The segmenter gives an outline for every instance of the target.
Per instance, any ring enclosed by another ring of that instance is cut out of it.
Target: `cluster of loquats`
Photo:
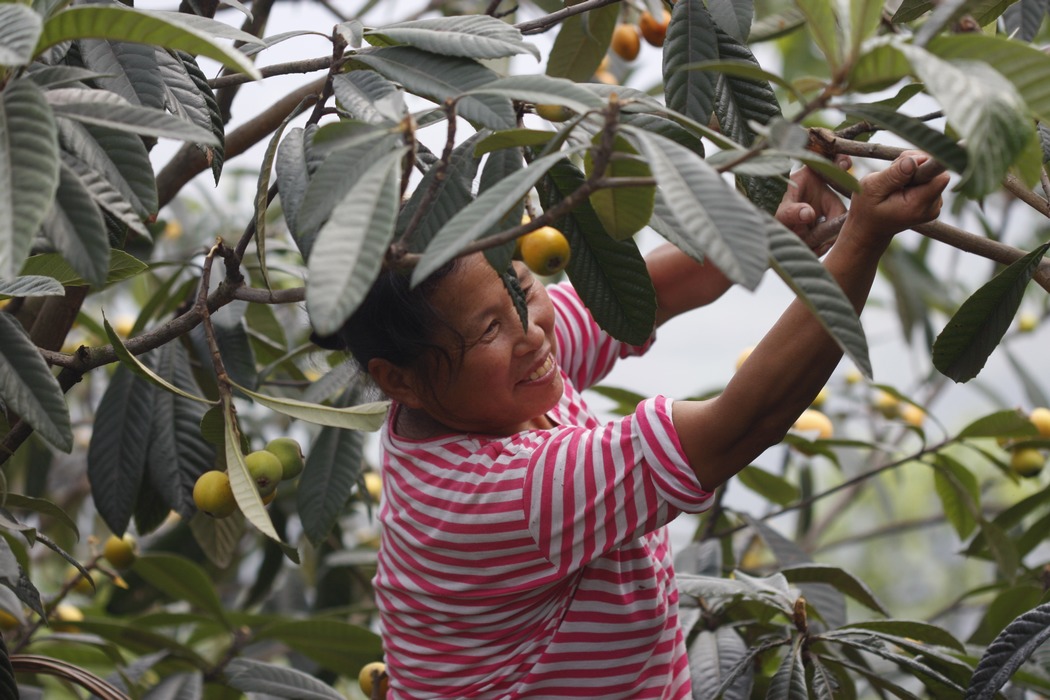
[[[276,496],[279,482],[296,478],[303,470],[305,461],[301,447],[295,439],[280,436],[270,441],[264,449],[251,452],[244,456],[245,464],[264,504],[268,505]],[[226,518],[238,510],[227,471],[213,470],[204,473],[196,481],[193,491],[193,499],[199,510],[216,518]]]

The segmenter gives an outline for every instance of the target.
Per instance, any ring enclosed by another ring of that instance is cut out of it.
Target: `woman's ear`
[[[416,374],[412,370],[398,366],[385,359],[373,358],[368,363],[367,371],[375,383],[387,396],[401,404],[410,408],[418,408],[422,407],[421,394],[421,388]]]

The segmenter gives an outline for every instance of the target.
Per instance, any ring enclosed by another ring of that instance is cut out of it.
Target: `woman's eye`
[[[493,320],[486,329],[483,334],[484,337],[488,337],[494,334],[498,330],[499,324],[499,320]]]

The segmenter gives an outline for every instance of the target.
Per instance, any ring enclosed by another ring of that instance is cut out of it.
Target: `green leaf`
[[[151,162],[142,138],[133,133],[75,122],[68,119],[58,119],[59,139],[66,156],[78,159],[97,173],[123,196],[141,219],[148,220],[156,215],[159,207],[157,190]]]
[[[687,647],[694,697],[720,697],[726,700],[749,700],[754,680],[754,668],[741,664],[750,658],[748,646],[734,627],[721,626],[712,631],[704,629],[700,631]],[[729,678],[733,676],[727,689],[721,693],[716,692]],[[736,668],[741,668],[741,672],[734,674]]]
[[[782,568],[781,572],[788,581],[795,584],[808,583],[820,583],[829,585],[871,609],[884,615],[888,615],[889,611],[880,603],[866,583],[839,567],[819,564],[805,564]]]
[[[67,453],[72,450],[73,440],[69,412],[62,389],[35,346],[19,322],[10,314],[0,313],[0,397],[11,411],[27,423],[51,444]]]
[[[400,121],[406,113],[403,90],[379,74],[368,71],[354,71],[336,75],[333,81],[333,91],[339,105],[354,117],[367,123],[391,125]]]
[[[872,654],[891,662],[899,666],[921,680],[925,683],[932,683],[937,692],[943,694],[937,696],[948,697],[960,697],[963,692],[963,688],[949,678],[921,660],[895,651],[879,642],[877,638],[865,636],[856,639],[846,636],[835,636],[835,641],[839,644]]]
[[[201,548],[208,560],[223,569],[229,567],[239,550],[239,545],[246,531],[244,516],[239,511],[226,518],[218,519],[198,511],[189,521],[189,526],[195,540]]]
[[[359,431],[325,427],[318,435],[312,445],[302,474],[300,478],[297,492],[298,508],[304,535],[316,548],[330,535],[338,518],[344,511],[364,468],[363,456],[364,436]]]
[[[924,643],[948,648],[961,652],[965,649],[962,643],[946,630],[935,625],[922,621],[894,619],[887,620],[874,620],[864,621],[848,624],[841,627],[839,631],[864,630],[901,637],[906,637]]]
[[[1031,139],[1034,128],[1026,114],[1027,110],[1023,99],[1011,82],[987,64],[970,59],[944,60],[920,48],[901,43],[896,45],[904,54],[930,94],[940,103],[947,119],[965,142],[970,158],[960,186],[969,197],[978,198],[998,189],[1004,175]]]
[[[864,51],[854,63],[848,77],[848,89],[860,93],[879,91],[888,88],[911,73],[911,66],[905,57],[894,47],[890,44],[888,38],[881,41],[875,39],[865,52]]]
[[[583,202],[568,215],[555,222],[555,226],[567,236],[572,250],[566,273],[597,324],[612,337],[633,345],[642,345],[651,337],[656,319],[656,297],[644,259],[633,240],[616,241],[608,235],[589,203]],[[567,160],[559,160],[549,171],[539,187],[544,208],[548,210],[576,190],[584,181],[583,173]]]
[[[561,24],[547,59],[546,75],[564,78],[577,83],[590,81],[608,50],[613,32],[619,16],[620,10],[617,2],[606,6],[593,9],[584,14],[576,15],[566,18]]]
[[[65,291],[61,284],[53,278],[40,275],[22,275],[10,280],[0,280],[0,296],[7,298],[20,297],[63,296]]]
[[[147,136],[176,139],[213,146],[219,145],[219,141],[212,131],[156,109],[134,105],[115,93],[97,89],[59,88],[48,91],[46,95],[53,112],[58,116],[67,117],[76,121],[116,129]]]
[[[933,364],[942,374],[960,383],[968,381],[978,374],[1010,326],[1022,299],[1026,287],[1050,246],[1047,242],[1004,269],[965,301],[938,336],[934,344],[932,356]]]
[[[504,149],[532,146],[544,146],[557,136],[555,132],[543,130],[524,128],[498,131],[487,136],[478,142],[473,152],[475,156],[481,156],[488,153]]]
[[[628,239],[648,224],[653,212],[655,196],[655,185],[647,186],[604,188],[596,190],[588,199],[608,234],[617,240]],[[650,169],[627,140],[617,134],[614,140],[611,157],[601,177],[608,178],[630,177],[637,178],[648,178],[652,176]],[[585,166],[588,179],[594,179],[592,151],[585,153]],[[599,133],[591,143],[600,145],[602,137]]]
[[[764,498],[780,505],[786,505],[796,502],[800,497],[800,491],[798,487],[786,479],[763,469],[755,465],[750,465],[737,474],[740,483]]]
[[[388,79],[403,85],[407,91],[442,104],[449,100],[455,100],[470,91],[499,78],[495,72],[467,58],[444,56],[405,46],[398,46],[354,54],[353,60],[369,67]],[[510,99],[499,95],[466,96],[457,101],[457,113],[465,119],[475,124],[496,130],[516,127],[516,118]]]
[[[377,36],[397,43],[408,44],[436,54],[482,59],[497,59],[522,54],[531,54],[539,61],[539,49],[523,40],[521,32],[514,26],[489,15],[467,15],[463,16],[429,18],[402,22],[364,30],[365,38]]]
[[[80,179],[74,170],[63,162],[60,171],[60,182],[55,201],[42,228],[45,236],[62,256],[87,283],[96,287],[104,284],[108,272],[110,252],[110,242],[101,213],[95,204],[87,185]]]
[[[291,560],[298,563],[298,554],[296,550],[282,541],[274,526],[267,510],[261,499],[256,483],[249,473],[241,447],[241,438],[237,423],[236,414],[232,401],[225,398],[223,402],[224,420],[224,453],[232,491],[239,509],[246,519],[261,532],[281,545],[282,549]]]
[[[210,58],[233,70],[244,73],[256,80],[262,78],[258,70],[239,50],[226,48],[216,43],[208,32],[189,26],[193,21],[183,14],[176,18],[161,13],[147,12],[118,5],[110,6],[91,5],[69,7],[51,16],[46,22],[35,49],[35,55],[39,55],[49,48],[65,41],[87,38],[94,38],[152,44]],[[215,32],[221,23],[213,21],[209,24],[200,23]],[[237,32],[255,43],[258,39],[243,32]],[[228,26],[227,34],[237,31]]]
[[[6,184],[0,188],[0,278],[11,278],[15,275],[29,252],[33,238],[48,214],[59,185],[60,165],[56,122],[42,91],[29,80],[12,80],[0,94],[0,177]]]
[[[247,658],[235,658],[225,666],[225,681],[230,687],[243,692],[257,692],[279,697],[292,697],[302,700],[343,700],[344,696],[313,676],[293,668],[263,662]]]
[[[556,104],[561,105],[581,114],[602,109],[605,103],[592,92],[578,86],[572,81],[562,78],[540,75],[517,75],[499,79],[468,91],[464,95],[499,95],[518,101],[542,104]]]
[[[746,42],[752,30],[752,25],[755,19],[755,8],[752,0],[709,0],[708,7],[715,22],[721,29],[738,41]],[[652,14],[656,14],[654,9]]]
[[[508,273],[517,247],[517,241],[507,241],[499,245],[486,248],[483,253],[493,270],[500,275],[514,305],[517,309],[524,328],[527,329],[527,308],[524,303],[524,295],[519,293],[516,274]],[[489,155],[482,170],[478,188],[479,196],[506,178],[512,177],[524,167],[524,155],[521,149],[514,148],[501,150]],[[519,201],[508,210],[481,238],[516,227],[521,223],[525,214],[524,201]]]
[[[876,33],[881,21],[884,3],[880,0],[850,0],[850,56],[855,57],[859,55],[863,42]]]
[[[209,405],[215,405],[215,401],[189,393],[172,384],[154,372],[144,363],[128,351],[121,338],[114,330],[104,315],[103,324],[107,337],[112,344],[118,359],[130,370],[135,374],[172,393],[193,401]]]
[[[654,228],[663,235],[673,235],[675,243],[685,252],[698,260],[709,258],[729,279],[750,289],[756,288],[768,265],[769,249],[759,212],[724,181],[719,173],[693,152],[667,139],[625,126],[623,131],[633,138],[657,181],[658,193],[654,215]]]
[[[417,284],[461,252],[464,247],[488,233],[506,214],[513,207],[517,205],[555,162],[565,157],[565,152],[557,152],[536,159],[526,167],[488,189],[450,219],[436,234],[427,246],[422,258],[413,271],[412,276],[413,285]]]
[[[988,648],[976,667],[965,696],[965,700],[992,700],[1026,660],[1050,638],[1050,604],[1043,604],[1032,610],[1025,613],[1010,623]]]
[[[841,288],[808,247],[794,234],[770,216],[765,216],[766,231],[769,236],[771,256],[770,265],[811,311],[845,353],[866,377],[871,378],[872,372],[864,329],[856,312]]]
[[[284,397],[271,397],[250,391],[238,385],[238,390],[259,403],[271,409],[292,417],[321,425],[353,430],[376,431],[382,426],[389,407],[389,401],[381,401],[340,408],[306,402]]]
[[[826,59],[833,74],[844,62],[843,48],[844,38],[840,19],[835,11],[835,4],[824,0],[798,0],[797,5],[806,17],[808,27],[816,44]]]
[[[178,512],[184,520],[190,521],[198,511],[191,494],[197,478],[215,464],[216,448],[204,439],[199,426],[206,410],[197,403],[170,392],[157,392],[154,403],[154,412],[147,463],[147,476],[160,494],[167,508]],[[181,343],[173,342],[157,348],[156,371],[172,384],[191,393],[197,389],[187,352]]]
[[[770,682],[766,696],[766,700],[805,700],[809,698],[801,652],[801,637],[792,646],[791,650],[782,660],[780,665]]]
[[[63,166],[71,171],[81,183],[96,206],[103,210],[128,228],[146,240],[151,240],[152,236],[133,206],[116,187],[100,173],[78,158],[63,152],[62,157]],[[107,244],[107,253],[104,265],[107,273],[109,265]]]
[[[349,668],[357,669],[380,657],[382,653],[381,640],[378,635],[362,627],[336,620],[323,618],[315,618],[308,620],[283,621],[261,628],[255,636],[257,640],[278,640],[323,666],[338,673],[343,673]]]
[[[298,127],[289,131],[278,147],[274,165],[277,180],[281,210],[288,228],[292,232],[298,231],[298,213],[309,184],[309,174],[306,161],[306,153],[304,143],[305,133],[303,129]]]
[[[977,516],[980,506],[980,488],[975,475],[961,463],[942,453],[934,454],[934,474],[935,488],[946,517],[961,539],[967,539],[977,525]]]
[[[310,174],[302,200],[298,203],[292,233],[305,259],[309,261],[317,238],[327,222],[332,221],[334,210],[349,194],[353,187],[361,183],[363,174],[378,163],[383,162],[392,154],[402,152],[394,135],[383,135],[368,142],[334,151]],[[340,224],[336,218],[334,224]]]
[[[83,286],[87,284],[59,254],[51,253],[29,256],[21,270],[21,275],[38,275],[54,278],[61,284],[67,286]],[[147,265],[121,250],[111,249],[110,254],[109,270],[106,280],[106,286],[128,279],[149,269]]]
[[[91,82],[92,91],[115,93],[131,104],[162,111],[167,117],[163,82],[158,61],[156,47],[145,44],[94,39],[82,39],[77,42],[80,60],[86,68],[99,72],[103,76]]]
[[[309,259],[306,297],[308,312],[313,326],[321,335],[329,335],[336,332],[357,307],[378,275],[389,243],[393,236],[400,200],[401,161],[405,150],[401,149],[388,154],[370,167],[349,190],[318,234]]]
[[[53,518],[58,522],[70,529],[78,540],[80,536],[79,529],[75,521],[60,507],[49,500],[13,493],[7,493],[3,499],[3,507],[10,509],[29,510]]]
[[[42,29],[42,20],[39,14],[25,5],[14,3],[0,5],[0,65],[14,67],[27,65],[32,62],[34,48]]]
[[[960,439],[994,437],[1037,437],[1039,433],[1026,414],[1018,409],[1007,409],[989,414],[975,420],[963,428],[956,436]]]
[[[145,463],[149,442],[154,389],[123,366],[119,366],[113,374],[96,412],[87,458],[88,464],[87,474],[96,508],[113,533],[122,535],[128,527],[145,471]]]
[[[716,80],[714,75],[708,72],[691,70],[691,66],[708,61],[716,61],[718,57],[718,47],[713,18],[702,0],[679,0],[673,7],[663,49],[664,96],[667,106],[701,123],[708,123],[713,112]]]
[[[219,622],[227,629],[232,629],[223,605],[216,592],[211,576],[193,560],[180,555],[165,553],[147,553],[138,557],[133,565],[132,570],[149,584],[175,600],[184,601],[205,612],[213,619]]]

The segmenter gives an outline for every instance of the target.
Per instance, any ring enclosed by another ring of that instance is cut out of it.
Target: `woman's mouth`
[[[528,382],[539,380],[545,376],[553,370],[555,362],[552,354],[548,354],[541,365],[528,376],[526,380]]]

